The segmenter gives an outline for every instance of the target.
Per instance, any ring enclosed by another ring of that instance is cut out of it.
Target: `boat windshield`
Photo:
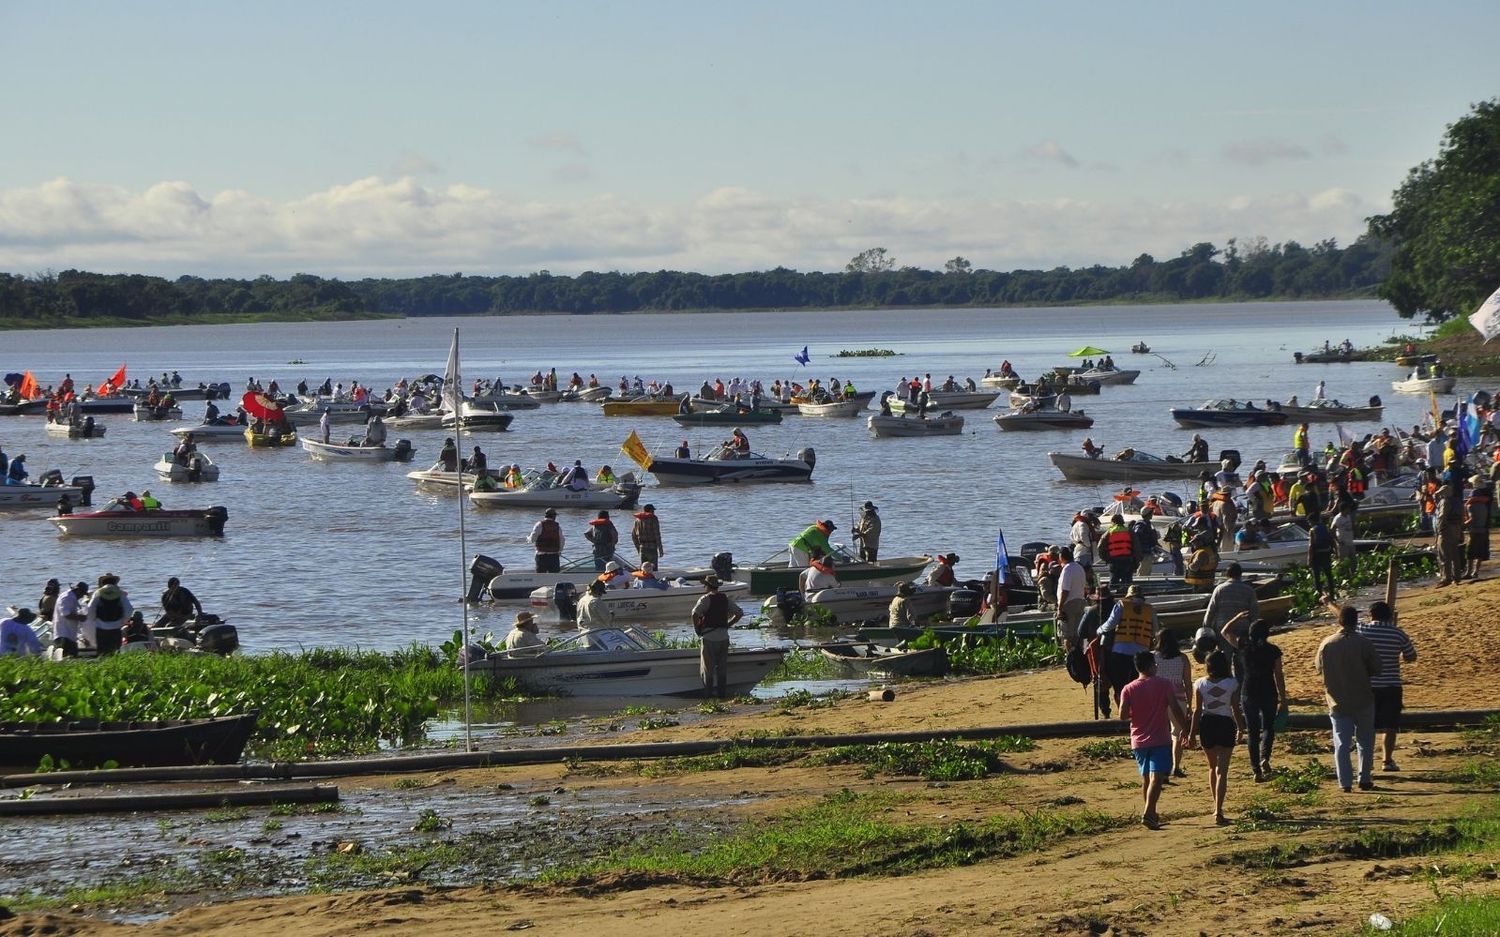
[[[570,560],[559,567],[559,572],[577,572],[582,571],[592,574],[596,572],[596,564],[593,555],[588,555],[575,560]],[[634,571],[639,568],[630,561],[617,553],[612,558],[613,562],[619,563],[626,571]]]
[[[568,637],[549,647],[543,654],[576,653],[590,651],[647,651],[664,649],[666,645],[651,635],[637,628],[628,626],[621,628],[590,629]]]

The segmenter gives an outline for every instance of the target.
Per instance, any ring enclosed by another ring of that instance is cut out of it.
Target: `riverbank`
[[[286,937],[371,930],[456,934],[532,929],[551,934],[641,934],[950,933],[1351,934],[1375,911],[1399,920],[1444,895],[1494,892],[1494,863],[1500,859],[1499,732],[1403,734],[1399,773],[1377,773],[1375,792],[1343,795],[1327,776],[1328,733],[1299,731],[1277,742],[1277,780],[1255,786],[1241,748],[1231,770],[1228,828],[1213,826],[1202,754],[1187,754],[1188,777],[1171,784],[1163,800],[1164,830],[1151,832],[1136,824],[1137,777],[1121,740],[1010,741],[982,751],[940,746],[768,753],[748,749],[697,759],[560,765],[342,779],[345,815],[301,818],[250,811],[219,818],[162,817],[160,837],[194,856],[179,880],[140,858],[132,866],[169,884],[104,898],[79,892],[78,907],[0,920],[0,934],[226,934]],[[902,686],[890,704],[856,698],[747,706],[627,735],[630,741],[936,729],[1090,718],[1087,693],[1056,670]],[[1500,619],[1500,581],[1489,579],[1444,589],[1426,585],[1404,591],[1398,604],[1421,657],[1406,671],[1409,708],[1500,708],[1500,634],[1483,624]],[[1330,626],[1326,619],[1279,637],[1294,710],[1319,712],[1321,693],[1311,656]],[[170,916],[136,925],[102,920],[111,910]],[[249,890],[291,894],[225,901]]]
[[[363,321],[370,320],[404,319],[404,315],[383,313],[365,313],[355,314],[326,310],[298,310],[289,312],[203,315],[163,315],[147,320],[117,316],[97,317],[62,317],[45,321],[24,318],[0,317],[0,331],[85,329],[98,328],[133,328],[190,325],[241,325],[271,323]]]
[[[1500,377],[1500,341],[1486,343],[1465,317],[1444,323],[1424,339],[1410,338],[1416,353],[1437,355],[1447,373],[1464,377]],[[1397,338],[1377,347],[1356,350],[1354,360],[1395,362],[1396,358],[1405,354],[1406,338]]]

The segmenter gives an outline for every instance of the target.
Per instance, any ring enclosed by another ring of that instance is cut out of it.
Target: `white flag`
[[[1469,322],[1484,338],[1486,342],[1500,335],[1500,289],[1497,289],[1469,318]]]
[[[460,414],[460,406],[462,399],[461,379],[459,372],[458,329],[455,327],[451,346],[444,377],[442,396],[443,408],[451,412],[457,418]]]

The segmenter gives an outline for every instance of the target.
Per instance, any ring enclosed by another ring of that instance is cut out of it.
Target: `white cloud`
[[[936,269],[957,253],[989,269],[1127,263],[1142,251],[1169,257],[1195,242],[1254,236],[1310,243],[1333,236],[1345,244],[1364,230],[1363,218],[1385,209],[1347,190],[1196,201],[1054,199],[1044,200],[885,197],[856,199],[791,198],[735,187],[715,188],[688,202],[656,203],[605,195],[566,201],[536,201],[462,184],[429,187],[409,177],[389,181],[370,176],[289,201],[274,201],[239,189],[204,195],[182,181],[161,182],[142,191],[56,179],[35,187],[0,190],[0,270],[23,272],[72,267],[101,271],[242,276],[305,271],[337,276],[428,274],[433,270],[522,274],[543,268],[555,271],[676,269],[718,273],[784,266],[805,270],[838,270],[859,250],[884,245],[903,263]]]
[[[1045,140],[1038,143],[1023,147],[1020,153],[1021,157],[1028,160],[1039,162],[1054,163],[1070,169],[1078,168],[1080,164],[1078,160],[1065,150],[1054,140]]]
[[[1223,153],[1226,160],[1233,163],[1254,167],[1259,167],[1275,161],[1292,160],[1304,160],[1311,157],[1311,152],[1302,145],[1282,140],[1270,139],[1234,141],[1225,146]]]

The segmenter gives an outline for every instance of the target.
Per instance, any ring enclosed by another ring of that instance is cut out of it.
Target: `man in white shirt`
[[[86,582],[77,582],[72,588],[60,595],[54,609],[52,628],[54,647],[58,649],[63,657],[78,657],[80,627],[86,618],[82,605],[83,597],[87,594],[88,588]]]
[[[31,624],[36,618],[35,613],[26,607],[17,610],[14,616],[0,621],[0,656],[10,655],[21,656],[42,656],[45,651]]]
[[[535,655],[548,646],[547,642],[538,635],[535,617],[530,611],[522,611],[516,615],[512,630],[506,635],[505,648],[513,657]]]
[[[607,589],[602,581],[595,580],[589,584],[587,592],[579,602],[576,611],[576,623],[579,631],[608,627],[612,622],[613,615],[601,600]]]
[[[814,556],[799,577],[799,586],[804,595],[817,590],[837,587],[839,583],[831,564],[822,558]]]
[[[1071,650],[1078,640],[1079,625],[1086,610],[1087,578],[1085,568],[1074,557],[1072,550],[1066,547],[1060,550],[1064,563],[1058,577],[1056,595],[1057,610],[1056,615],[1057,631],[1064,644],[1065,650]]]
[[[1094,520],[1094,514],[1090,511],[1077,514],[1070,532],[1070,541],[1075,559],[1085,567],[1092,566],[1094,561],[1094,545],[1100,534]]]

